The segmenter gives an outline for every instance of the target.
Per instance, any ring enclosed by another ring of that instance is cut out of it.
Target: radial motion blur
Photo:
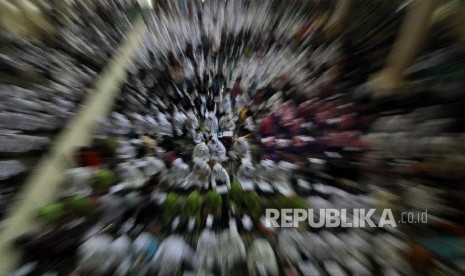
[[[0,0],[0,275],[163,275],[301,275],[305,276],[382,275],[465,275],[465,123],[465,44],[465,2],[461,0],[176,0],[100,0],[90,1],[58,0]]]

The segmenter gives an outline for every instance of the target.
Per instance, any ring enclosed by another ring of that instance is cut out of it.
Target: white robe
[[[223,116],[222,116],[219,122],[219,125],[222,131],[234,131],[236,126],[234,119],[230,116],[225,115]]]
[[[195,163],[196,160],[203,160],[207,162],[208,162],[210,158],[210,154],[209,149],[205,143],[203,142],[198,144],[194,147],[192,158],[192,159]]]
[[[172,124],[168,121],[167,117],[163,113],[159,113],[158,115],[158,119],[160,130],[160,134],[163,135],[168,136],[172,136],[173,134],[173,129]]]
[[[250,159],[250,155],[249,144],[247,140],[245,138],[241,137],[234,142],[233,147],[234,155],[239,159],[245,158]]]
[[[254,272],[256,267],[261,267],[265,270],[267,275],[279,275],[279,270],[276,257],[272,247],[268,241],[264,239],[256,239],[252,244],[249,249],[249,251],[247,263],[250,275],[256,275]]]
[[[218,131],[218,120],[215,115],[210,114],[206,119],[205,121],[205,125],[206,129],[210,132],[214,132]]]
[[[253,190],[254,188],[254,183],[255,171],[256,171],[249,159],[243,159],[242,163],[238,169],[236,173],[236,179],[239,183],[241,186],[243,190]]]
[[[186,122],[188,118],[187,117],[183,112],[177,111],[176,111],[174,115],[174,128],[176,135],[180,136],[183,135],[183,129]]]
[[[199,185],[204,188],[208,189],[209,184],[211,176],[211,170],[207,163],[205,161],[201,160],[196,160],[195,163],[196,163],[193,167],[192,173],[190,174],[189,179],[191,185]]]
[[[190,173],[189,166],[185,163],[184,163],[182,159],[178,158],[173,163],[168,173],[167,180],[171,186],[183,186],[188,178],[188,177]]]
[[[214,161],[217,161],[222,162],[227,160],[226,153],[226,149],[223,144],[219,141],[217,137],[214,137],[209,141],[208,146],[210,154],[210,159]]]
[[[228,190],[229,190],[231,186],[229,174],[227,172],[221,165],[221,164],[218,163],[214,165],[212,175],[211,173],[211,178],[212,188],[216,189],[217,188],[223,189],[222,188],[224,187],[218,187],[219,184],[223,183],[224,186],[225,184]]]

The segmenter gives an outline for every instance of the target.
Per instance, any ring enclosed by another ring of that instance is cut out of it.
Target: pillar
[[[88,98],[83,103],[75,116],[55,139],[49,153],[45,155],[35,167],[24,184],[13,206],[7,216],[8,222],[4,229],[0,229],[0,275],[11,275],[20,260],[21,252],[13,246],[13,241],[22,234],[39,229],[42,225],[35,219],[39,208],[55,200],[66,180],[63,172],[67,169],[69,164],[76,149],[90,144],[92,140],[98,118],[108,114],[120,91],[120,87],[127,78],[126,70],[137,51],[141,39],[145,33],[145,26],[143,21],[139,19],[134,25],[133,29],[128,31],[125,42],[120,47],[118,52],[103,71],[95,86],[94,91],[88,94]]]
[[[386,62],[385,68],[371,80],[372,87],[375,91],[375,97],[390,94],[401,86],[404,71],[409,67],[418,55],[425,40],[430,24],[432,15],[434,11],[443,0],[418,0],[413,2],[405,18],[398,35]]]

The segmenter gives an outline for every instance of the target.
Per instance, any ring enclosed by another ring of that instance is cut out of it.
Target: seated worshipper
[[[251,114],[248,114],[248,115],[244,122],[244,128],[250,133],[252,133],[255,129],[255,124],[253,118]]]
[[[138,135],[141,135],[147,132],[145,128],[147,123],[146,122],[145,116],[142,116],[142,115],[135,112],[134,111],[131,115],[131,117],[132,123],[135,129],[135,133]]]
[[[220,163],[216,163],[213,167],[213,171],[211,175],[211,178],[212,188],[217,190],[219,194],[222,194],[227,193],[231,186],[229,174],[227,172],[222,166]]]
[[[253,190],[254,188],[255,169],[250,159],[246,158],[242,158],[241,163],[242,163],[238,169],[235,176],[236,180],[245,192],[246,191]]]
[[[218,120],[215,115],[214,113],[207,113],[206,116],[205,123],[205,127],[208,132],[217,132],[218,128]]]
[[[230,227],[225,229],[221,232],[220,239],[220,260],[222,275],[226,275],[235,267],[246,261],[247,255],[246,248],[242,239],[237,229],[237,225],[234,220],[231,220]]]
[[[117,185],[123,189],[127,189],[136,188],[142,187],[145,183],[145,177],[144,173],[140,170],[138,164],[134,161],[128,161],[130,162],[125,162],[117,165],[116,170],[117,173],[122,182]]]
[[[196,160],[195,162],[194,160],[194,165],[191,173],[189,176],[189,186],[193,187],[192,186],[205,189],[207,190],[209,188],[210,184],[211,174],[211,170],[209,166],[205,160]]]
[[[260,238],[256,238],[252,244],[249,249],[247,260],[247,264],[249,275],[265,275],[276,276],[280,274],[277,259],[272,247],[268,240]]]
[[[219,112],[223,114],[232,113],[232,105],[230,95],[231,94],[227,93],[223,96],[222,102],[221,100],[219,107]]]
[[[195,162],[197,160],[204,160],[202,161],[208,162],[210,158],[210,154],[208,146],[203,142],[201,142],[195,146],[193,151],[192,158],[193,162]]]
[[[247,95],[243,94],[238,100],[235,106],[234,107],[235,111],[242,115],[244,113],[248,110],[248,107],[250,103],[250,100],[249,100]],[[246,117],[242,118],[245,119],[245,118]]]
[[[97,274],[102,273],[103,275],[102,263],[105,263],[106,257],[109,253],[106,251],[109,249],[112,242],[113,241],[111,236],[107,234],[102,234],[100,235],[96,235],[92,237],[80,245],[77,250],[77,259],[78,269],[77,269],[80,273],[93,274]]]
[[[161,160],[155,157],[151,156],[150,156],[142,159],[141,158],[141,163],[144,173],[146,177],[151,177],[161,172],[166,169],[166,167],[165,163]]]
[[[159,132],[159,127],[158,123],[153,116],[149,115],[145,115],[145,132],[153,136],[157,135]]]
[[[230,94],[230,98],[231,98],[233,104],[235,104],[238,98],[242,95],[243,91],[242,86],[241,88],[241,83],[242,77],[238,77],[235,82]]]
[[[185,124],[187,130],[193,139],[195,137],[198,131],[197,131],[200,127],[200,125],[198,119],[193,110],[189,110],[186,115],[187,115],[187,118]]]
[[[180,158],[177,158],[177,159],[173,161],[172,165],[168,172],[166,180],[169,186],[174,187],[185,187],[187,184],[187,182],[190,172],[189,166]]]
[[[271,184],[275,179],[275,162],[272,160],[261,160],[258,166],[257,167],[257,171],[255,180],[257,184],[257,185],[260,189],[261,190],[266,193],[273,193],[273,188]]]
[[[135,146],[132,144],[130,140],[122,139],[120,140],[118,140],[118,145],[116,150],[116,154],[119,159],[131,159],[135,158],[137,154],[137,150]]]
[[[219,125],[220,130],[224,132],[225,131],[234,132],[236,125],[233,115],[230,113],[228,113],[224,115],[220,118]]]
[[[234,142],[233,147],[233,151],[231,151],[230,155],[234,158],[239,160],[243,158],[245,158],[250,159],[251,155],[250,154],[249,144],[246,138],[242,137],[240,137]]]
[[[220,252],[218,235],[210,229],[206,228],[208,229],[204,229],[200,235],[197,245],[196,252],[196,267],[201,271],[212,271],[215,267],[219,266],[219,252]]]
[[[128,134],[130,132],[131,128],[131,123],[128,118],[124,115],[116,112],[112,112],[111,116],[111,120],[113,127],[113,132],[114,134],[123,136]]]
[[[285,196],[294,196],[295,192],[291,186],[291,182],[292,172],[296,169],[296,165],[287,162],[281,161],[280,161],[277,166],[275,166],[271,170],[271,171],[275,171],[270,173],[274,176],[274,181],[271,183],[274,187],[278,191]]]
[[[184,135],[183,134],[184,126],[188,118],[187,117],[184,112],[179,110],[175,107],[175,110],[173,116],[173,121],[175,133],[175,135],[180,136]]]
[[[191,248],[184,240],[182,236],[176,235],[170,235],[161,243],[151,262],[150,272],[146,275],[175,275],[181,265],[188,267],[195,267],[195,252]]]
[[[225,146],[221,143],[216,135],[215,134],[209,142],[208,141],[208,146],[210,154],[210,160],[219,162],[223,162],[227,160],[226,151],[226,150]]]
[[[157,115],[158,119],[160,134],[163,136],[167,136],[172,137],[173,135],[173,129],[172,125],[167,117],[168,116],[161,112]]]

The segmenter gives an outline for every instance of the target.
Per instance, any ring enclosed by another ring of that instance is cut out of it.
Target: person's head
[[[213,167],[213,171],[214,173],[218,173],[221,172],[222,168],[223,168],[221,164],[220,163],[216,163]]]

